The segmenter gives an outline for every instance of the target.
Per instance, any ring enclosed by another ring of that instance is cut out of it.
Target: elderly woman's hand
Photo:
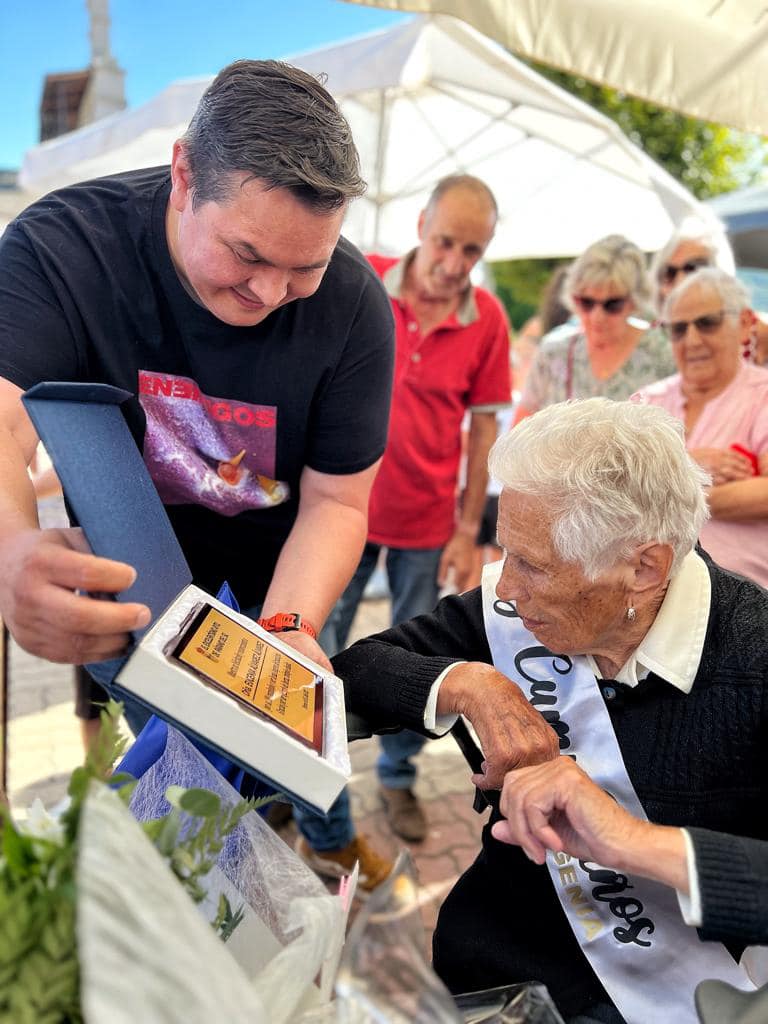
[[[636,843],[644,823],[635,818],[617,804],[614,799],[596,785],[570,757],[562,756],[548,763],[509,772],[505,779],[499,808],[507,820],[493,825],[493,836],[501,841],[522,846],[529,859],[543,864],[547,850],[562,851],[578,859],[595,860],[599,863],[614,866],[618,852]]]
[[[685,841],[682,829],[657,825],[634,817],[591,780],[570,757],[563,756],[554,761],[510,772],[505,779],[499,808],[506,819],[493,824],[492,833],[497,840],[521,846],[531,860],[540,864],[544,863],[547,851],[563,852],[578,860],[588,860],[616,870],[630,871],[672,886],[682,892],[689,892],[689,884]]]
[[[702,448],[689,451],[690,456],[704,469],[712,475],[712,481],[715,486],[732,481],[748,479],[753,476],[753,466],[748,457],[732,449]]]
[[[484,755],[483,772],[472,777],[473,783],[483,790],[501,789],[506,773],[511,769],[551,760],[559,755],[559,738],[540,713],[531,705],[518,685],[490,665],[478,661],[455,666],[446,676],[440,687],[437,709],[439,714],[452,713],[463,714],[471,723],[477,734]]]

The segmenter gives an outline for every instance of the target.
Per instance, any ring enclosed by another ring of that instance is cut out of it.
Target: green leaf
[[[174,810],[164,819],[160,819],[161,825],[155,841],[156,846],[161,854],[166,857],[171,855],[178,842],[181,821],[178,810]]]
[[[29,863],[35,859],[34,849],[31,837],[25,836],[19,832],[10,822],[6,821],[3,829],[2,842],[2,852],[8,871],[20,873],[26,869]]]
[[[166,800],[170,803],[172,807],[180,808],[180,801],[186,790],[185,788],[175,785],[171,785],[166,789],[165,796]]]
[[[207,818],[212,818],[219,814],[221,807],[220,798],[215,794],[203,789],[195,788],[190,788],[179,798],[179,807],[192,816]]]

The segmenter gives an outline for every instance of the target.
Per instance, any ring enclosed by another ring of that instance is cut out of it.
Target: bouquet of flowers
[[[243,820],[260,803],[194,786],[164,786],[164,813],[138,824],[127,805],[152,782],[110,773],[126,744],[117,727],[121,706],[111,701],[102,712],[102,726],[97,744],[70,779],[66,807],[53,817],[36,801],[23,824],[16,824],[7,808],[0,808],[2,839],[0,861],[0,1024],[56,1024],[60,1022],[185,1019],[184,1001],[195,998],[195,1009],[204,1013],[206,1000],[219,998],[218,1011],[231,1004],[237,1020],[277,1020],[253,979],[301,928],[300,920],[289,936],[278,904],[254,909],[242,899],[243,886],[219,878],[220,885],[210,883],[230,844],[232,857],[245,866],[248,842]],[[307,869],[304,890],[320,900],[328,920],[337,921],[336,901]],[[238,958],[223,946],[250,919]],[[254,814],[250,833],[264,834],[294,856]],[[253,947],[254,923],[270,941]],[[167,1008],[179,990],[187,993],[169,1017]],[[320,964],[309,962],[305,970],[315,972]],[[257,912],[272,918],[264,925]],[[324,913],[315,909],[321,926]]]

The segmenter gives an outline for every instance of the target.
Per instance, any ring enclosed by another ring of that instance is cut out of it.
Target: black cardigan
[[[757,585],[725,571],[706,559],[712,582],[712,602],[703,655],[689,696],[652,674],[607,705],[631,781],[651,821],[691,828],[701,872],[705,937],[766,937],[766,879],[755,893],[753,877],[768,868],[767,847],[711,833],[715,832],[768,840],[768,742],[768,593]],[[467,991],[534,978],[546,984],[564,1014],[569,1015],[607,997],[571,932],[545,868],[531,863],[519,848],[497,842],[489,833],[494,816],[484,830],[481,853],[450,893],[442,907],[434,940],[434,966],[452,991]],[[436,611],[361,641],[333,659],[335,670],[345,682],[348,709],[366,717],[378,729],[398,725],[423,731],[423,714],[429,690],[440,671],[457,660],[491,662],[483,624],[480,590],[442,600]],[[743,851],[734,864],[730,858],[736,850]]]

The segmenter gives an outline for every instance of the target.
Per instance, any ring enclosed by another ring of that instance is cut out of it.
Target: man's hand
[[[703,448],[689,451],[690,456],[704,469],[712,476],[713,485],[717,486],[732,481],[747,479],[753,476],[753,466],[749,459],[741,453],[731,449]]]
[[[472,777],[473,783],[483,790],[501,789],[507,772],[514,768],[550,761],[559,755],[558,737],[543,717],[529,702],[519,687],[492,666],[479,662],[472,662],[451,668],[440,686],[437,705],[438,714],[454,713],[463,714],[471,723],[477,734],[484,755],[483,772]]]
[[[131,566],[89,554],[82,531],[75,529],[29,530],[7,537],[0,549],[0,614],[17,642],[30,653],[54,662],[77,664],[104,660],[119,654],[127,645],[130,631],[148,625],[151,611],[144,605],[96,599],[74,591],[116,594],[132,586],[137,574]]]
[[[437,581],[441,588],[451,581],[459,594],[466,589],[474,569],[476,557],[476,548],[475,539],[468,533],[457,530],[446,545],[442,553],[438,568]]]
[[[292,630],[273,634],[287,645],[306,657],[308,657],[330,673],[335,674],[330,661],[317,642],[306,633],[296,630]]]

